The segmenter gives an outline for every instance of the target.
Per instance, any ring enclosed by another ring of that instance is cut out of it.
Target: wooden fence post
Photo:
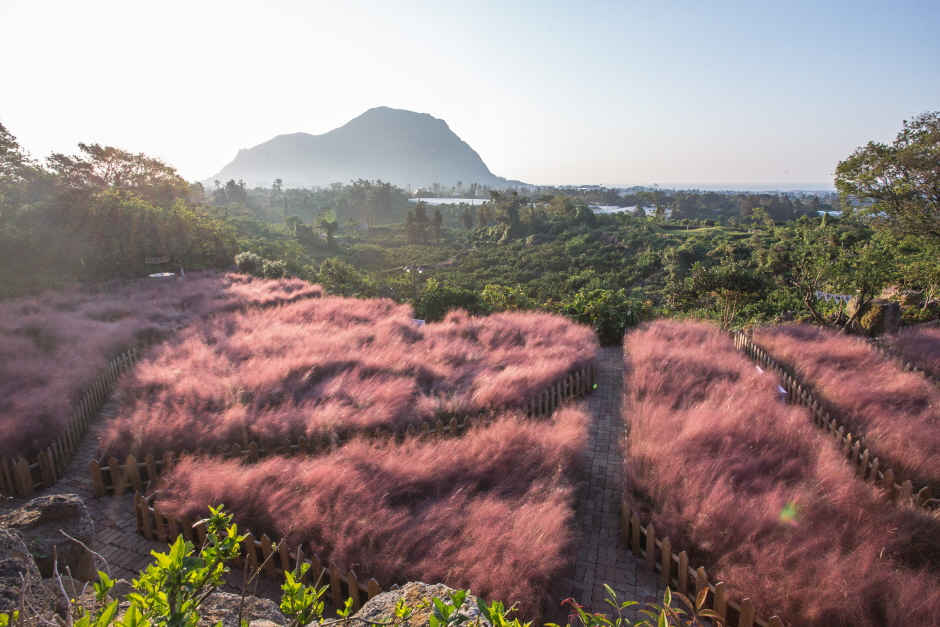
[[[689,572],[688,557],[687,552],[683,551],[679,553],[678,568],[678,582],[677,589],[679,593],[688,596],[688,578]]]
[[[720,582],[715,585],[714,596],[715,594],[713,611],[721,617],[726,619],[727,613],[726,585],[722,582]]]
[[[338,609],[344,607],[341,590],[341,583],[338,570],[334,564],[330,563],[329,565],[330,589],[331,597],[335,608]]]
[[[360,592],[358,584],[358,578],[353,570],[349,570],[346,577],[348,590],[350,597],[352,600],[352,613],[356,613],[360,608]]]
[[[661,558],[660,573],[661,579],[671,586],[671,574],[672,558],[671,543],[668,537],[662,540],[661,551]]]
[[[31,470],[29,464],[25,458],[21,458],[15,467],[20,498],[27,498],[35,493]]]
[[[655,532],[653,524],[651,522],[646,529],[646,565],[650,570],[654,569],[656,564],[655,553],[656,546],[655,537]]]
[[[621,499],[621,523],[620,538],[623,545],[629,547],[630,541],[630,515],[631,513],[628,505]]]
[[[637,514],[633,513],[631,517],[631,528],[632,538],[631,547],[635,557],[637,558],[641,558],[640,539],[640,522]]]
[[[753,627],[755,615],[753,605],[749,598],[744,598],[741,603],[741,607],[739,613],[739,627]]]

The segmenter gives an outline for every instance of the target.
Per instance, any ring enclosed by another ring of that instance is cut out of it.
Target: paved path
[[[571,607],[559,605],[564,599],[572,598],[592,613],[611,610],[604,600],[604,583],[611,585],[622,600],[631,599],[642,603],[660,600],[664,584],[619,543],[619,515],[622,459],[619,444],[623,431],[621,414],[622,354],[620,347],[601,348],[596,377],[597,389],[587,398],[593,418],[590,428],[588,448],[583,462],[577,503],[576,530],[579,537],[577,561],[568,574],[552,588],[544,620],[565,625]],[[95,498],[87,463],[96,453],[100,421],[90,428],[62,480],[40,494],[76,493],[82,497],[95,521],[96,549],[109,561],[113,576],[130,580],[151,561],[150,551],[165,551],[166,545],[145,539],[137,534],[132,493],[115,497]],[[280,598],[279,582],[271,578],[259,577],[256,595],[271,598]],[[228,592],[241,592],[241,572],[231,574]],[[0,496],[0,510],[18,507],[24,501]],[[115,409],[106,404],[103,414]]]
[[[622,600],[634,600],[640,602],[640,609],[648,601],[659,602],[666,585],[634,557],[619,541],[622,456],[619,443],[623,433],[621,410],[623,371],[622,350],[618,347],[601,348],[596,375],[597,387],[589,397],[589,405],[593,419],[589,431],[589,441],[582,468],[576,519],[580,540],[577,559],[573,570],[552,589],[550,598],[559,601],[572,597],[588,611],[609,613],[612,609],[605,601],[605,583],[611,586]],[[543,620],[564,625],[570,612],[570,605],[560,607],[556,601],[556,608],[548,608]],[[625,616],[633,618],[635,613],[625,611]]]

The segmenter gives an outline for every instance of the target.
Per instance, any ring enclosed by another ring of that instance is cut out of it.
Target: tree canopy
[[[884,225],[902,235],[925,236],[940,242],[940,112],[927,112],[903,123],[903,127],[891,146],[873,141],[858,149],[847,159],[839,163],[836,172],[836,187],[844,199],[861,204],[860,214],[877,224]]]

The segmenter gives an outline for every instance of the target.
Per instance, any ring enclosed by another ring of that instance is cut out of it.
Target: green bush
[[[259,255],[249,251],[245,251],[236,255],[234,261],[240,272],[250,274],[256,274],[261,268],[263,261]]]
[[[482,300],[491,311],[518,311],[534,309],[537,304],[520,288],[515,288],[503,285],[487,284],[482,291]]]
[[[286,273],[286,262],[279,260],[265,260],[262,262],[261,273],[263,277],[270,279],[278,279],[283,277]]]
[[[449,282],[440,282],[431,278],[426,284],[424,292],[415,304],[415,311],[418,318],[431,322],[442,320],[449,310],[462,309],[473,315],[484,315],[491,312],[480,293],[459,287]]]
[[[594,289],[590,290],[582,289],[569,300],[563,301],[559,309],[560,313],[593,328],[602,344],[619,344],[628,328],[652,317],[653,312],[651,303],[642,303],[635,299],[630,298],[625,290]]]

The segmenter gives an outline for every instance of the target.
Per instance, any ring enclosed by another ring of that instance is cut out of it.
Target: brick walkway
[[[590,426],[589,443],[581,471],[581,484],[578,495],[576,522],[579,538],[577,564],[552,590],[544,621],[566,624],[570,606],[560,607],[561,600],[572,598],[591,612],[605,612],[611,609],[604,601],[604,583],[609,584],[623,600],[658,601],[665,585],[619,544],[619,519],[621,470],[622,464],[619,442],[623,430],[621,417],[622,363],[621,348],[610,347],[601,349],[596,378],[597,387],[587,399],[594,419]],[[100,422],[91,426],[62,480],[41,494],[75,493],[82,497],[95,521],[96,549],[109,561],[113,576],[130,580],[151,561],[151,550],[164,551],[167,545],[145,539],[137,534],[132,494],[95,499],[87,463],[96,453]],[[259,576],[256,595],[274,599],[280,597],[279,581]],[[241,591],[242,572],[231,573],[226,591],[237,593]],[[0,511],[21,506],[24,500],[0,496]],[[114,406],[106,405],[101,412],[106,414],[114,411]]]
[[[618,347],[605,347],[600,352],[596,379],[597,387],[589,397],[589,405],[593,418],[589,433],[589,441],[581,472],[581,483],[578,495],[576,522],[580,539],[576,564],[571,572],[552,589],[550,598],[555,600],[554,607],[546,608],[545,621],[564,625],[570,612],[570,605],[560,606],[562,600],[572,598],[588,611],[609,613],[612,609],[605,601],[604,583],[613,588],[621,600],[634,600],[640,603],[639,610],[647,601],[660,602],[665,585],[653,572],[646,569],[619,541],[622,458],[619,442],[623,432],[621,401],[623,374],[622,350]],[[625,612],[624,617],[636,618],[635,612]]]

